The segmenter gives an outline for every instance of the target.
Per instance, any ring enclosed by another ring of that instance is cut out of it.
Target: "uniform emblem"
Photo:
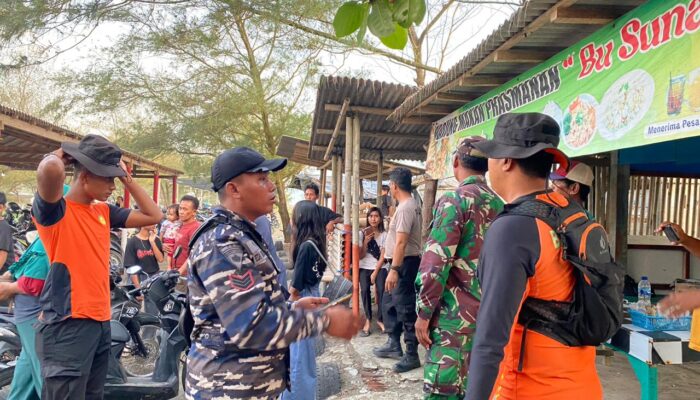
[[[248,290],[254,286],[255,282],[254,277],[253,279],[252,271],[248,270],[248,271],[242,274],[237,274],[233,273],[229,275],[229,281],[227,282],[231,288],[244,291]]]
[[[102,225],[106,225],[106,221],[104,217],[105,216],[99,215],[98,220]]]

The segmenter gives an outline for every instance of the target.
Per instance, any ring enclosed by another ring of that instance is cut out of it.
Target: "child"
[[[178,204],[173,204],[168,207],[166,215],[166,220],[161,224],[160,236],[168,266],[172,266],[172,257],[174,249],[175,240],[177,232],[181,225],[179,219]]]

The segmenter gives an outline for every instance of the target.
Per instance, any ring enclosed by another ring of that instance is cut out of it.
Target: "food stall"
[[[561,147],[570,157],[584,160],[594,167],[596,179],[589,207],[611,234],[611,243],[619,260],[628,265],[628,273],[637,278],[648,266],[641,257],[664,260],[665,256],[649,252],[677,251],[665,239],[653,236],[655,224],[668,219],[682,221],[691,235],[700,233],[700,181],[700,160],[696,157],[700,146],[700,0],[673,1],[651,0],[631,10],[569,47],[464,105],[434,123],[428,150],[426,173],[435,180],[449,179],[452,172],[450,154],[463,137],[476,135],[491,137],[498,116],[508,112],[541,112],[549,115],[561,125]],[[685,330],[650,330],[627,322],[609,344],[627,356],[641,384],[643,400],[657,398],[657,365],[700,362],[700,353],[688,349],[689,332]],[[673,278],[659,276],[661,290],[671,279],[698,277],[697,263],[684,254],[678,268],[665,268],[666,275],[676,274]],[[413,114],[405,110],[418,110],[455,86],[446,84],[433,95],[424,94],[393,114],[398,119]],[[547,19],[553,21],[557,10],[549,9]]]

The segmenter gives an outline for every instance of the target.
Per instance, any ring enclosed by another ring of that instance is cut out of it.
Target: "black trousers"
[[[104,387],[108,368],[111,336],[109,321],[102,322],[86,319],[77,319],[69,318],[61,322],[49,324],[41,324],[36,335],[36,348],[41,366],[41,373],[44,380],[42,391],[42,400],[103,400]]]
[[[381,268],[379,271],[375,280],[375,293],[377,301],[378,307],[378,313],[377,320],[380,322],[385,323],[384,310],[385,284],[388,271],[386,268]],[[387,329],[386,324],[385,325],[385,329]]]
[[[366,319],[370,321],[372,320],[372,312],[371,279],[371,275],[373,272],[373,270],[365,269],[359,269],[360,296],[364,312]]]
[[[400,340],[401,334],[404,333],[404,340],[408,353],[416,353],[418,348],[418,343],[415,331],[415,323],[417,318],[416,309],[416,294],[415,281],[420,263],[420,256],[409,256],[404,258],[401,268],[398,271],[399,276],[398,283],[391,294],[391,300],[395,309],[396,321],[389,334],[396,340]]]

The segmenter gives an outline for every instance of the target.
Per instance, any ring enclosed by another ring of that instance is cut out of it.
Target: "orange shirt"
[[[109,278],[110,229],[124,226],[130,210],[120,208],[104,203],[95,203],[86,205],[63,199],[56,203],[48,203],[42,200],[37,193],[33,207],[33,212],[39,236],[44,244],[51,266],[40,299],[41,309],[40,320],[47,323],[57,322],[70,317],[90,319],[98,321],[107,321],[111,318]]]

